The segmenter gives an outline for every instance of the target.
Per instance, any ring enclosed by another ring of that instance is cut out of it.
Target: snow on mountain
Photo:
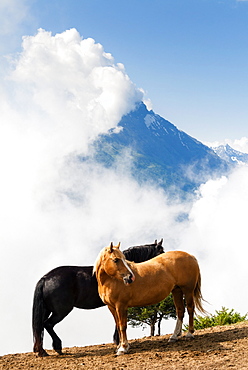
[[[235,165],[240,164],[238,165],[247,164],[248,162],[248,154],[240,152],[232,148],[230,145],[226,144],[227,145],[221,145],[217,147],[212,147],[213,150],[219,157],[227,162],[232,165]]]

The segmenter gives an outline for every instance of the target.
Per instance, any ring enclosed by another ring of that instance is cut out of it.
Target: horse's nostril
[[[135,276],[132,274],[130,274],[124,277],[123,278],[124,283],[127,285],[131,284],[135,279]]]

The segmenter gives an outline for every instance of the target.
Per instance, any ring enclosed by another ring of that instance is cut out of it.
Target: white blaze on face
[[[134,279],[135,281],[135,276],[131,269],[128,265],[125,259],[123,258],[122,257],[122,261],[124,265],[130,273],[132,277],[131,279],[133,283]]]

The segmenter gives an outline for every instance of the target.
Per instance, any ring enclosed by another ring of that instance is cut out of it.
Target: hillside
[[[72,370],[80,369],[89,370],[100,370],[104,369],[111,370],[125,370],[171,369],[222,370],[227,369],[248,370],[248,321],[238,324],[205,329],[196,331],[194,340],[190,341],[184,339],[172,344],[167,342],[169,335],[151,338],[149,337],[130,341],[131,345],[129,354],[117,357],[115,354],[115,346],[112,344],[107,344],[83,347],[64,348],[64,355],[59,356],[52,351],[48,351],[51,356],[44,358],[38,358],[32,353],[8,355],[0,357],[0,370],[32,369],[39,370],[63,370],[67,369]]]

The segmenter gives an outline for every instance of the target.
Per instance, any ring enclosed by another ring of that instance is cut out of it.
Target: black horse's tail
[[[38,282],[35,289],[34,294],[33,302],[32,317],[32,325],[34,344],[33,351],[38,353],[41,356],[43,356],[43,344],[44,328],[45,310],[45,306],[43,296],[43,288],[45,279],[43,276]]]

